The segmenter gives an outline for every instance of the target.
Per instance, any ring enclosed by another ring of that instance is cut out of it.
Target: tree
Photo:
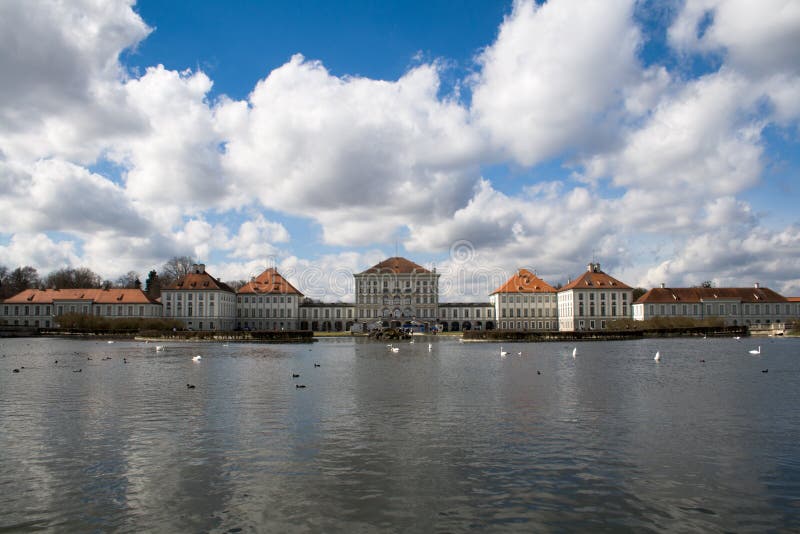
[[[702,288],[712,288],[713,286],[713,282],[711,281],[703,281],[701,285]]]
[[[116,287],[128,289],[137,289],[141,288],[141,283],[139,279],[139,274],[134,271],[130,271],[127,273],[119,277],[116,282]]]
[[[160,297],[161,293],[161,283],[158,275],[156,270],[151,270],[148,274],[145,284],[145,292],[151,299],[155,299]]]
[[[639,287],[633,289],[633,293],[632,296],[633,302],[635,302],[642,296],[647,292],[647,290],[643,288]]]
[[[9,295],[14,295],[24,290],[37,287],[40,283],[40,279],[37,270],[29,265],[24,267],[18,267],[12,271],[7,277],[7,282],[9,293]]]
[[[157,274],[161,280],[161,287],[172,285],[191,272],[193,265],[197,263],[194,259],[188,256],[175,256],[169,260],[163,265],[161,271]]]
[[[6,266],[0,264],[0,300],[7,298],[12,295],[6,293],[11,290],[8,286],[8,282],[9,270]]]
[[[223,282],[235,291],[237,291],[242,287],[248,283],[247,281],[243,280],[237,280],[233,281],[229,281]]]
[[[66,289],[101,288],[103,282],[102,278],[90,269],[85,267],[77,268],[63,268],[48,274],[43,281],[45,286],[49,288]]]

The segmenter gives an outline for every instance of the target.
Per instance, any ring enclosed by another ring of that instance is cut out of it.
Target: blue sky
[[[493,1],[357,2],[174,2],[113,0],[100,4],[79,0],[70,3],[9,1],[0,5],[0,245],[0,266],[34,265],[42,273],[64,266],[87,266],[111,279],[132,269],[143,274],[175,255],[193,255],[224,280],[245,279],[273,263],[310,295],[348,300],[350,289],[331,291],[331,275],[361,270],[396,252],[439,270],[452,281],[447,299],[482,300],[494,284],[520,266],[533,269],[551,283],[565,282],[594,257],[612,274],[631,285],[693,285],[709,279],[718,285],[743,286],[757,281],[788,294],[800,294],[800,249],[798,120],[800,115],[800,7],[790,0],[753,3],[742,0],[497,2]]]

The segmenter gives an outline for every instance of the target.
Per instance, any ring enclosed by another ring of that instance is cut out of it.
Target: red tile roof
[[[262,273],[257,277],[240,288],[238,292],[240,294],[294,294],[302,296],[302,293],[298,290],[290,283],[274,268],[269,268]]]
[[[215,278],[203,270],[189,273],[177,282],[161,289],[172,290],[221,290],[236,293],[231,287]]]
[[[377,264],[359,274],[422,274],[431,272],[423,267],[407,259],[400,257],[392,257]]]
[[[732,299],[750,303],[772,303],[787,302],[787,299],[769,288],[712,288],[694,287],[692,288],[653,288],[639,298],[635,303],[674,303],[678,302],[689,303],[698,303],[702,301],[728,300]]]
[[[610,276],[601,270],[599,264],[590,264],[588,269],[583,274],[560,289],[559,291],[564,291],[572,289],[632,289],[631,287]]]
[[[786,300],[790,302],[800,302],[800,297],[786,297]]]
[[[92,301],[99,304],[159,304],[156,301],[149,299],[145,293],[139,289],[29,289],[21,292],[5,300],[4,303],[11,304],[51,304],[55,301]]]
[[[501,286],[490,294],[505,293],[555,293],[556,289],[544,281],[528,270],[524,269],[520,269]]]

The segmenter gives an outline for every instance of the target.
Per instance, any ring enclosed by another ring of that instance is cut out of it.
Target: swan
[[[500,350],[500,356],[503,357],[507,356],[508,354],[508,352],[503,350],[503,348],[501,345]]]
[[[391,350],[394,353],[398,353],[399,351],[399,347],[392,347]]]
[[[155,349],[157,352],[166,350],[165,349],[165,347],[161,345],[157,345],[155,348]]]
[[[755,355],[760,355],[761,353],[761,345],[760,347],[759,345],[757,349],[750,350],[749,353]]]
[[[112,340],[107,341],[108,344],[112,344],[115,342]]]
[[[432,351],[432,343],[428,343],[428,351]]]
[[[574,347],[572,353],[572,357],[575,358],[577,354],[578,350],[577,352],[577,347]]]
[[[199,362],[202,358],[202,356],[198,355],[197,355],[192,358],[193,363],[194,362]]]
[[[660,351],[657,351],[654,357],[654,361],[659,362],[660,360]]]
[[[737,340],[737,341],[741,339],[740,336],[735,336],[734,339]]]

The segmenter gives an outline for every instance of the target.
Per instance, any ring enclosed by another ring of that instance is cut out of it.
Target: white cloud
[[[330,75],[321,64],[296,56],[259,83],[249,97],[249,109],[236,102],[222,102],[217,112],[220,128],[227,142],[224,160],[225,172],[237,182],[239,198],[256,199],[265,207],[311,217],[322,224],[325,243],[348,245],[386,240],[407,220],[416,216],[446,215],[466,200],[464,193],[475,179],[476,163],[482,152],[481,140],[469,125],[467,113],[457,102],[437,98],[439,79],[435,65],[420,65],[395,82],[355,78],[340,78]]]
[[[800,56],[796,53],[800,46],[800,4],[794,0],[762,0],[755,2],[748,0],[687,0],[669,30],[669,40],[677,49],[689,52],[716,52],[725,54],[727,63],[732,67],[743,72],[757,76],[779,72],[792,72],[800,75]]]
[[[122,49],[134,47],[151,31],[131,7],[132,1],[97,2],[88,0],[64,2],[43,0],[34,2],[0,2],[0,73],[3,79],[0,92],[0,151],[8,157],[31,159],[46,157],[63,157],[83,163],[91,162],[97,157],[108,139],[138,127],[135,118],[126,113],[119,82],[127,76],[117,61]]]
[[[622,104],[624,87],[638,77],[636,51],[640,41],[639,33],[632,19],[633,2],[625,0],[603,1],[553,1],[540,6],[529,0],[515,1],[513,12],[501,25],[498,39],[479,56],[481,68],[472,97],[472,111],[478,123],[490,132],[493,144],[499,151],[507,153],[524,165],[531,165],[573,149],[581,149],[596,142],[595,136],[606,133],[607,121]]]
[[[675,287],[697,285],[706,280],[711,280],[718,286],[748,286],[756,282],[787,295],[796,295],[800,289],[797,274],[800,270],[800,227],[792,226],[776,232],[760,227],[732,226],[695,234],[677,249],[673,257],[648,269],[638,282],[645,287],[652,287],[662,282]]]
[[[78,257],[73,243],[69,241],[55,242],[43,233],[17,233],[12,236],[8,245],[4,246],[0,245],[0,258],[3,258],[2,264],[12,268],[28,265],[33,266],[38,270],[40,277],[50,271],[76,264]]]
[[[111,230],[123,234],[147,233],[153,231],[153,227],[137,210],[120,187],[102,176],[88,171],[83,167],[61,160],[38,160],[30,165],[0,162],[0,187],[4,192],[0,197],[0,222],[6,232],[22,232],[59,231],[85,235],[102,230]]]

